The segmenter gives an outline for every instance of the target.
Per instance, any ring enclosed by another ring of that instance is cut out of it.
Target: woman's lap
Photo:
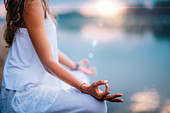
[[[56,111],[54,112],[58,111],[60,113],[64,112],[65,113],[75,113],[79,112],[83,113],[103,113],[107,112],[107,106],[105,101],[100,101],[89,95],[82,93],[76,89],[70,86],[65,83],[62,82],[61,85],[60,94],[61,94],[60,97],[55,100],[54,104],[50,107],[49,111],[51,112]],[[89,80],[85,74],[81,72],[77,71],[71,71],[71,72],[75,77],[84,82],[88,84],[89,84]]]
[[[60,91],[60,95],[61,94],[59,98],[56,98],[56,99],[53,104],[47,111],[53,113],[57,112],[60,113],[106,113],[107,111],[107,106],[105,101],[100,101],[91,96],[87,94],[82,93],[79,91],[75,89],[71,89],[69,90],[64,90]]]
[[[82,93],[76,89],[72,87],[65,84],[66,83],[61,82],[61,84],[55,84],[58,80],[56,78],[56,81],[52,78],[51,77],[47,84],[37,86],[30,89],[26,91],[14,91],[6,89],[2,89],[3,99],[2,101],[4,110],[10,110],[12,111],[8,111],[11,113],[15,111],[18,113],[45,113],[94,113],[103,113],[107,112],[107,106],[105,101],[99,101],[93,97],[89,95]],[[85,80],[88,81],[88,79],[86,79],[85,75],[80,75],[83,73],[80,73],[74,72],[74,75],[80,77],[79,79]],[[48,84],[49,82],[54,83],[54,84]]]
[[[51,88],[46,86],[38,86],[40,87],[33,88],[30,90],[22,92],[14,92],[10,93],[13,95],[5,95],[8,96],[8,99],[3,98],[5,99],[1,102],[3,103],[3,108],[5,107],[4,111],[3,112],[7,110],[14,112],[14,111],[18,113],[38,113],[42,112],[51,113],[95,113],[105,113],[107,110],[106,104],[105,102],[96,100],[96,99],[89,95],[82,93],[76,89],[72,88],[66,90],[60,89]],[[12,100],[11,98],[12,96]]]

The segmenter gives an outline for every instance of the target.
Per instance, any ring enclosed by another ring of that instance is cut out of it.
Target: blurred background
[[[83,0],[48,0],[52,13],[58,15],[57,25],[58,43],[59,48],[76,62],[82,59],[89,59],[92,66],[96,66],[98,71],[98,76],[94,77],[89,77],[92,83],[93,82],[101,79],[108,80],[111,88],[111,94],[120,93],[124,94],[124,103],[108,103],[108,113],[170,113],[170,0]],[[3,0],[0,0],[0,69],[2,70],[8,51],[4,46],[6,45],[3,39],[3,28],[5,21],[5,11],[3,3]]]

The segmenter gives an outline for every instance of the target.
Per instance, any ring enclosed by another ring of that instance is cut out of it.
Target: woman
[[[1,99],[1,112],[34,113],[44,112],[73,113],[77,112],[94,113],[103,113],[107,111],[105,100],[112,102],[123,102],[123,100],[115,97],[121,97],[122,94],[109,95],[109,87],[106,80],[102,80],[95,82],[90,86],[87,79],[83,73],[90,75],[96,75],[95,68],[90,68],[89,60],[83,60],[76,64],[57,48],[56,29],[53,18],[50,14],[47,4],[45,0],[4,0],[5,6],[7,11],[6,22],[7,23],[4,35],[4,37],[9,47],[11,47],[7,57],[6,62],[4,67],[4,71],[2,84]],[[73,70],[78,70],[75,72],[71,72],[64,68],[61,64],[62,64]],[[99,89],[99,85],[105,85],[106,90],[103,92]],[[86,67],[82,66],[87,63]],[[81,75],[85,78],[80,77]],[[65,85],[67,84],[71,86]]]

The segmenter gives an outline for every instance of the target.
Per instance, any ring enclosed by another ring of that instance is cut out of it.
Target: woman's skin
[[[23,11],[23,16],[26,27],[35,50],[37,54],[45,69],[54,76],[57,77],[68,84],[78,89],[78,90],[82,90],[83,92],[92,96],[100,100],[106,100],[112,102],[123,102],[123,100],[115,97],[120,97],[123,95],[121,94],[107,95],[110,93],[109,86],[107,82],[107,81],[102,80],[95,82],[91,85],[83,84],[83,82],[78,79],[71,74],[68,70],[63,67],[60,63],[70,68],[71,69],[75,69],[76,65],[73,61],[69,59],[66,55],[59,50],[59,63],[54,60],[54,58],[52,54],[50,44],[46,33],[44,19],[45,15],[44,10],[41,3],[41,0],[25,0],[25,7]],[[96,70],[94,67],[90,69],[90,64],[87,60],[83,60],[79,62],[80,68],[79,66],[79,71],[81,71],[87,74],[92,75],[96,75]],[[99,91],[99,85],[105,85],[106,89],[103,93],[100,89]],[[85,68],[83,65],[85,62],[87,65]],[[82,86],[81,88],[79,87]]]
[[[94,67],[90,68],[90,62],[86,59],[84,60],[82,60],[78,62],[79,66],[78,71],[82,71],[84,73],[88,75],[93,75],[93,76],[97,75],[96,68]],[[76,67],[76,63],[75,63],[68,57],[62,52],[59,50],[58,49],[59,62],[72,70],[74,70]],[[84,64],[86,64],[85,68],[84,65]]]

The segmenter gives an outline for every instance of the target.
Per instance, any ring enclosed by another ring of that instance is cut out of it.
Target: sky
[[[117,8],[118,7],[124,7],[125,5],[138,4],[143,4],[147,7],[149,7],[153,6],[154,2],[157,1],[169,1],[167,0],[47,0],[47,1],[49,4],[51,8],[54,13],[61,14],[70,12],[74,11],[81,12],[85,13],[84,12],[83,10],[89,11],[93,9],[90,8],[97,7],[95,6],[99,3],[97,2],[102,2],[100,3],[101,5],[103,1],[109,1],[113,2],[113,6]],[[5,10],[3,4],[3,0],[0,0],[0,18],[4,17],[5,13]],[[104,11],[110,10],[108,9]],[[102,6],[101,8],[103,8]]]
[[[59,0],[61,1],[57,0],[46,0],[56,5],[80,5],[84,3],[89,3],[93,1],[96,1],[94,0],[83,0],[85,1],[79,0]],[[169,1],[167,0],[112,0],[110,1],[122,2],[126,4],[133,4],[142,3],[149,6],[154,5],[152,4],[156,1]],[[98,1],[106,1],[104,0],[95,0]]]
[[[142,4],[146,6],[147,7],[152,7],[155,1],[167,1],[165,0],[48,0],[49,3],[51,7],[52,11],[55,11],[53,12],[58,14],[62,13],[65,13],[73,11],[76,11],[81,12],[82,10],[86,10],[87,12],[89,11],[93,11],[92,8],[95,7],[98,2],[102,2],[101,3],[105,1],[109,1],[113,2],[113,6],[116,7],[126,7],[126,5],[138,4]],[[83,12],[84,14],[84,11]]]
[[[84,3],[89,3],[93,1],[96,1],[94,0],[46,0],[50,3],[56,5],[71,5],[69,6],[82,5]],[[113,1],[117,1],[122,2],[126,4],[130,4],[141,3],[148,5],[152,5],[155,1],[169,1],[167,0],[110,0]],[[0,0],[1,5],[3,2],[3,0]],[[106,1],[104,0],[96,0],[99,1]]]

